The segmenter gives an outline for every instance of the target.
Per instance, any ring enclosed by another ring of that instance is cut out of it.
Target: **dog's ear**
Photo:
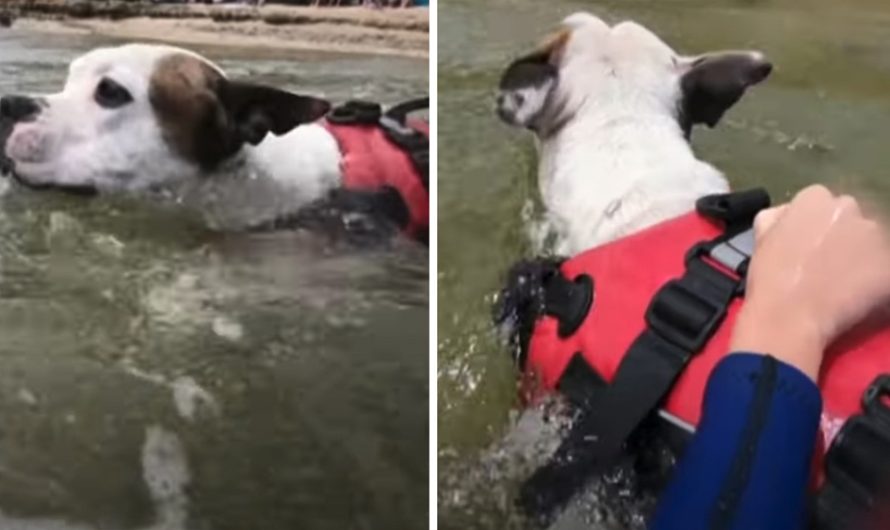
[[[499,85],[500,92],[497,101],[497,111],[502,120],[512,125],[535,129],[537,120],[543,112],[551,91],[555,88],[558,78],[558,66],[563,51],[571,35],[570,31],[564,30],[548,40],[534,52],[511,63],[502,75]]]
[[[330,104],[326,101],[312,97],[299,95],[266,86],[230,81],[222,84],[218,97],[234,128],[237,140],[254,145],[259,144],[268,133],[282,135],[302,124],[314,122],[324,116],[330,110]]]
[[[264,86],[229,80],[213,65],[192,55],[181,53],[175,53],[166,57],[156,66],[150,81],[149,100],[157,116],[165,141],[182,157],[196,163],[205,171],[211,171],[223,161],[237,153],[245,143],[257,145],[270,133],[281,135],[302,124],[319,119],[329,110],[330,105],[325,101]]]
[[[759,52],[724,52],[706,55],[684,61],[681,66],[684,71],[681,81],[682,97],[681,113],[687,129],[696,124],[704,124],[714,128],[726,111],[739,101],[749,87],[759,83],[768,77],[772,70],[772,65]]]

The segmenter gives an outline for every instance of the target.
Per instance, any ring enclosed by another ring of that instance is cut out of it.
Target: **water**
[[[485,528],[522,527],[510,503],[516,488],[537,456],[528,439],[547,442],[538,417],[517,427],[515,373],[505,349],[496,340],[490,324],[490,304],[510,263],[531,252],[526,217],[536,210],[535,153],[530,136],[500,124],[493,112],[493,94],[501,71],[509,61],[538,42],[563,17],[577,10],[589,10],[609,20],[634,19],[648,26],[678,50],[691,54],[727,48],[762,49],[777,67],[772,77],[735,107],[715,130],[697,130],[693,142],[698,155],[725,172],[735,188],[763,185],[779,200],[807,183],[824,182],[843,190],[854,190],[883,207],[890,206],[890,178],[886,140],[890,135],[890,4],[882,0],[831,1],[753,0],[619,0],[611,1],[529,0],[450,0],[439,4],[439,100],[440,106],[438,318],[439,392],[440,528]],[[587,528],[640,527],[649,504],[631,505],[622,521],[610,523],[596,511],[604,506],[588,495]]]
[[[247,530],[418,528],[426,526],[428,466],[428,291],[427,251],[408,242],[377,250],[345,248],[308,234],[222,235],[211,233],[195,215],[172,207],[124,198],[84,199],[11,187],[0,202],[0,529]],[[427,91],[427,64],[411,60],[218,48],[201,50],[234,75],[323,95],[337,101],[356,96],[392,102]],[[0,93],[57,91],[70,59],[102,42],[91,38],[0,31]]]

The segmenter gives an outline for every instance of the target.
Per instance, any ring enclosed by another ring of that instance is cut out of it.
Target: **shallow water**
[[[619,1],[451,0],[440,3],[439,66],[439,317],[439,390],[440,526],[444,528],[497,528],[522,525],[511,507],[512,495],[537,452],[516,438],[543,438],[525,423],[517,429],[515,374],[506,351],[497,341],[490,323],[490,305],[509,265],[531,251],[528,217],[536,208],[535,153],[530,136],[502,125],[493,114],[493,94],[501,71],[511,59],[541,40],[563,17],[577,10],[590,10],[609,20],[634,19],[647,25],[679,51],[691,54],[726,48],[752,48],[764,51],[777,67],[771,78],[746,96],[715,130],[697,130],[693,141],[698,154],[725,172],[735,188],[766,186],[777,200],[810,182],[825,182],[839,189],[857,191],[882,207],[890,206],[890,172],[885,140],[890,136],[890,5],[882,0],[831,1],[753,0],[623,0]],[[602,504],[593,499],[584,528],[641,527],[647,503],[630,506],[622,519],[611,523],[596,510]]]
[[[420,528],[427,524],[428,410],[427,251],[408,243],[377,250],[342,248],[311,234],[221,235],[210,233],[196,216],[171,206],[123,198],[86,199],[31,191],[12,186],[0,201],[0,529],[230,530]],[[427,92],[427,64],[411,60],[218,48],[202,50],[236,77],[247,77],[340,100],[360,96],[389,102]],[[0,93],[55,91],[61,86],[69,59],[104,41],[84,37],[36,35],[0,30]]]

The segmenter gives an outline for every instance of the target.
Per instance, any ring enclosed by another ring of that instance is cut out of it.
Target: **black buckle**
[[[658,291],[646,311],[645,319],[649,328],[663,338],[687,352],[694,353],[701,351],[726,315],[726,307],[719,307],[699,296],[678,280],[671,280]]]
[[[699,242],[693,245],[687,252],[684,258],[684,261],[687,266],[692,262],[696,260],[704,262],[703,258],[710,255],[711,250],[717,245],[728,239],[727,235],[725,232],[724,234],[712,240]]]
[[[550,277],[545,285],[544,309],[545,313],[556,318],[559,322],[558,334],[561,339],[571,336],[582,324],[588,315],[592,305],[594,296],[594,281],[589,275],[583,274],[573,280],[566,279],[560,272]]]
[[[429,170],[429,140],[427,136],[406,124],[401,123],[385,114],[379,121],[379,125],[388,139],[402,150],[407,153],[415,169],[418,173],[424,188],[428,190]]]
[[[383,114],[381,106],[376,103],[357,100],[352,100],[334,108],[329,112],[327,118],[330,122],[341,125],[355,124],[374,125],[378,123]]]
[[[752,228],[754,219],[759,212],[769,207],[771,203],[770,195],[762,187],[749,190],[722,194],[709,195],[699,199],[696,203],[696,210],[699,214],[714,220],[721,221],[725,226],[724,234],[714,240],[698,243],[687,254],[687,262],[692,259],[711,254],[715,247],[731,240],[735,237]],[[749,260],[744,260],[735,271],[742,279],[738,294],[743,296],[745,288],[744,282]]]
[[[890,394],[890,374],[883,374],[876,379],[862,395],[863,414],[849,418],[836,436],[827,453],[824,461],[826,482],[819,496],[817,506],[818,528],[828,530],[853,528],[860,519],[868,516],[880,495],[886,494],[890,482],[890,408],[882,400]]]
[[[871,415],[887,423],[890,428],[890,406],[883,401],[890,397],[890,374],[884,374],[876,379],[866,390],[863,396],[862,403],[862,407],[866,414]]]
[[[385,116],[395,120],[404,125],[407,123],[407,118],[409,114],[429,109],[430,102],[429,97],[424,97],[402,102],[392,107],[386,111]]]
[[[696,209],[698,213],[707,217],[724,222],[728,226],[739,224],[751,224],[754,218],[760,211],[769,207],[772,202],[768,193],[764,188],[754,188],[754,189],[722,194],[709,195],[701,198],[696,202]]]
[[[429,141],[425,134],[406,126],[395,125],[395,122],[388,122],[384,120],[380,122],[380,126],[391,141],[406,151],[410,152],[425,151],[429,149]]]
[[[699,242],[692,246],[686,254],[684,259],[687,265],[694,260],[705,261],[701,258],[710,257],[711,253],[715,247],[728,241],[740,233],[750,228],[750,225],[740,225],[732,229],[727,229],[722,235],[711,240]],[[733,271],[738,275],[740,279],[744,280],[747,270],[747,262],[737,271]],[[743,281],[737,294],[740,296],[744,294],[744,283]],[[715,266],[711,268],[718,270]]]

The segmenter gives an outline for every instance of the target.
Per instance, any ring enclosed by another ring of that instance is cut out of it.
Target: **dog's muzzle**
[[[52,189],[83,196],[92,196],[98,193],[95,187],[87,185],[79,185],[75,186],[55,184],[38,184],[27,180],[16,173],[15,162],[6,155],[6,145],[17,123],[33,121],[42,110],[43,104],[41,100],[25,96],[12,95],[0,98],[0,176],[10,177],[27,188],[38,190],[45,190]]]

